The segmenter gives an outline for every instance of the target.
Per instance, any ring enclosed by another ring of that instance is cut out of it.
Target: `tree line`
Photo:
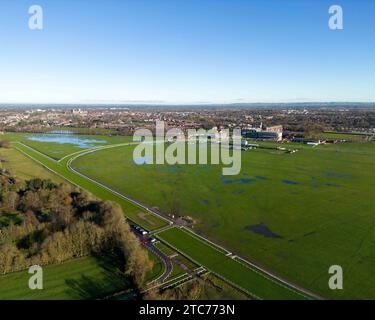
[[[66,184],[55,184],[48,180],[34,179],[27,181],[20,180],[4,170],[0,174],[0,274],[23,270],[34,264],[43,265],[61,263],[69,259],[82,257],[93,254],[99,254],[112,252],[118,255],[123,264],[120,269],[131,277],[135,285],[140,288],[144,281],[146,273],[152,269],[153,265],[149,258],[146,250],[142,248],[136,236],[132,233],[120,206],[113,202],[96,200],[86,192],[72,187]]]

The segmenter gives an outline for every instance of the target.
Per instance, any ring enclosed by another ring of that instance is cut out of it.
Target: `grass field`
[[[77,259],[58,265],[54,265],[43,267],[43,280],[44,288],[41,290],[30,290],[28,286],[28,281],[31,276],[27,270],[9,274],[4,276],[0,276],[0,300],[53,300],[92,299],[99,298],[113,293],[131,288],[129,281],[112,263],[110,259],[101,259],[90,257]]]
[[[313,147],[295,144],[286,144],[300,150],[294,154],[287,154],[265,149],[252,150],[242,153],[242,170],[239,176],[223,177],[219,166],[138,166],[133,163],[131,146],[97,152],[80,157],[73,163],[83,173],[151,206],[155,206],[166,212],[176,212],[193,217],[197,222],[194,228],[231,249],[291,281],[327,297],[334,298],[375,298],[375,278],[373,274],[375,267],[375,234],[372,229],[375,224],[375,172],[374,168],[375,152],[375,142],[363,143],[348,143]],[[346,275],[344,291],[333,291],[328,288],[328,268],[336,263],[342,266]],[[111,158],[111,167],[106,165]]]

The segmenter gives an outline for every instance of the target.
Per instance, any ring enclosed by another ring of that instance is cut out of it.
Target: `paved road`
[[[149,250],[160,258],[163,262],[165,266],[164,272],[163,273],[159,278],[154,281],[157,282],[157,281],[162,283],[165,282],[172,272],[173,268],[173,265],[171,259],[168,257],[152,244],[150,243],[146,244],[146,246],[148,249]]]
[[[162,274],[156,279],[151,282],[158,282],[162,283],[165,282],[170,275],[173,269],[173,265],[171,259],[167,256],[152,243],[148,240],[150,240],[150,234],[144,235],[146,236],[141,235],[132,227],[131,229],[132,231],[138,239],[143,245],[146,248],[155,255],[160,258],[164,265],[164,269],[163,274]]]

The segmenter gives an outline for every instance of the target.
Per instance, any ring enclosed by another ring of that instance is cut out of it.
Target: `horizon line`
[[[272,105],[276,104],[283,105],[289,104],[293,105],[304,104],[367,104],[375,104],[375,100],[371,101],[346,101],[328,101],[311,101],[308,100],[304,101],[286,101],[260,102],[168,102],[154,101],[156,102],[148,101],[134,101],[130,102],[120,101],[113,101],[103,102],[105,101],[79,102],[0,102],[0,106],[11,105],[43,105],[41,106],[50,105],[94,105],[135,106],[143,106],[141,105],[150,106],[195,106],[204,105],[208,106],[227,105]]]

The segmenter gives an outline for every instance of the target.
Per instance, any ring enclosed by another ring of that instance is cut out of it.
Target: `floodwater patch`
[[[240,195],[244,193],[244,190],[235,190],[231,192],[236,195]]]
[[[208,205],[209,203],[210,202],[206,199],[203,199],[202,202],[204,205]]]
[[[98,144],[107,144],[107,142],[103,140],[99,140],[87,138],[80,136],[72,134],[61,134],[52,133],[48,134],[40,134],[27,137],[28,140],[42,142],[64,144],[71,144],[76,146],[80,148],[92,148],[96,146]]]
[[[241,184],[248,184],[256,181],[256,179],[243,178],[235,179],[227,179],[222,176],[222,179],[223,183],[228,184],[240,183]]]
[[[267,177],[261,176],[256,176],[256,179],[261,180],[267,180]]]
[[[328,172],[327,172],[325,174],[326,177],[341,178],[345,178],[349,177],[349,175],[345,173]]]
[[[298,182],[285,179],[281,181],[285,184],[292,185],[298,185],[299,183]]]
[[[264,223],[260,223],[260,224],[246,226],[244,230],[249,231],[263,236],[269,238],[281,238],[283,237],[271,231]]]

